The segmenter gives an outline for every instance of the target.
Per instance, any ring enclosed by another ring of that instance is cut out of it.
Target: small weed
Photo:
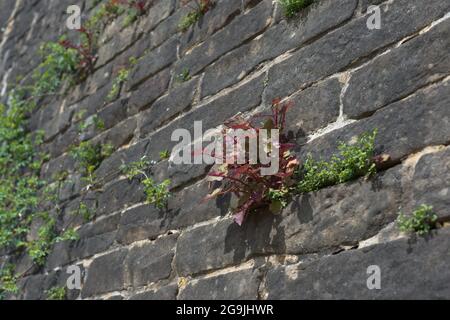
[[[93,72],[95,63],[97,59],[95,52],[95,41],[93,33],[88,29],[83,27],[77,30],[80,34],[80,39],[79,44],[75,44],[68,40],[64,39],[59,42],[60,45],[70,52],[76,52],[77,63],[76,66],[76,75],[78,81],[84,80],[87,76]]]
[[[3,265],[0,270],[0,300],[3,300],[7,294],[16,294],[18,291],[17,282],[17,278],[14,274],[14,269],[15,269],[14,265],[10,264],[6,264],[8,265]]]
[[[362,176],[370,176],[376,172],[376,163],[374,155],[374,143],[377,132],[376,130],[371,134],[366,133],[360,136],[355,145],[348,145],[344,143],[340,143],[339,148],[339,155],[333,155],[329,162],[323,161],[316,161],[309,154],[304,163],[302,171],[302,177],[297,189],[301,192],[309,192],[316,191],[320,189],[349,181]]]
[[[93,116],[88,118],[84,121],[79,123],[78,128],[79,133],[81,133],[86,132],[86,131],[89,127],[93,127],[98,130],[104,130],[105,128],[105,124],[103,120],[97,115],[95,115]]]
[[[122,172],[127,176],[129,180],[136,178],[140,179],[141,182],[144,187],[144,191],[146,195],[146,202],[155,205],[158,209],[163,209],[167,206],[167,202],[170,196],[169,188],[171,181],[168,179],[159,184],[149,177],[148,173],[156,162],[147,160],[145,156],[138,161],[127,164],[123,164],[120,168]]]
[[[187,68],[183,68],[182,72],[176,76],[176,81],[179,82],[184,82],[188,81],[193,78],[192,77],[190,74],[190,70]]]
[[[74,241],[79,240],[79,235],[77,231],[75,229],[71,228],[67,230],[61,235],[56,237],[54,241],[55,241],[55,243],[66,241]]]
[[[286,17],[290,18],[296,15],[298,12],[312,4],[315,0],[279,0],[279,2],[283,8],[284,14],[285,12]]]
[[[401,212],[398,218],[397,221],[399,228],[402,232],[415,232],[417,235],[422,236],[428,234],[435,225],[438,217],[434,211],[432,206],[424,205],[424,204],[419,207],[413,212],[412,216],[407,217]]]
[[[126,175],[129,180],[131,180],[136,177],[140,175],[146,175],[149,170],[150,170],[152,165],[156,164],[156,162],[154,161],[149,161],[146,156],[145,156],[140,159],[140,160],[127,164],[122,164],[120,167],[121,172]]]
[[[147,203],[155,205],[157,208],[162,209],[166,208],[168,200],[170,196],[169,187],[171,183],[171,180],[167,179],[158,185],[153,179],[147,177],[141,182],[144,186],[144,191],[147,197],[146,200]]]
[[[34,70],[32,77],[34,82],[34,86],[32,89],[32,94],[34,97],[38,97],[51,94],[56,94],[58,89],[62,86],[63,82],[67,81],[72,85],[74,81],[73,77],[76,71],[79,60],[76,50],[67,48],[60,43],[49,42],[41,46],[40,51],[40,55],[43,59],[38,68]]]
[[[52,288],[46,291],[47,300],[65,300],[66,298],[66,288],[64,287],[52,287]]]
[[[40,266],[44,265],[46,260],[47,255],[48,255],[56,237],[55,227],[56,223],[55,219],[51,217],[48,213],[41,213],[38,217],[43,221],[43,225],[38,229],[38,235],[37,239],[28,242],[24,242],[22,245],[27,249],[28,254],[35,263]]]
[[[179,24],[179,28],[182,32],[186,31],[193,25],[198,21],[199,21],[202,16],[214,6],[214,5],[213,1],[209,0],[194,0],[195,6],[191,7],[192,11],[188,13],[185,17],[183,17]],[[181,2],[184,4],[186,3],[190,0],[185,0]]]
[[[123,68],[119,70],[118,75],[114,78],[112,86],[110,91],[107,96],[107,102],[111,102],[117,98],[123,85],[127,81],[129,76],[130,70],[126,68]]]
[[[147,5],[146,1],[128,1],[128,7],[125,19],[124,18],[123,27],[127,27],[136,21],[140,16],[144,15],[147,10]]]
[[[159,154],[160,158],[160,160],[165,160],[170,158],[170,152],[167,150],[163,150],[165,151],[161,151]]]
[[[86,181],[90,184],[94,184],[95,178],[93,172],[99,167],[103,160],[110,156],[115,148],[110,144],[101,144],[99,143],[95,145],[88,141],[83,141],[78,146],[71,148],[70,153],[71,155],[77,162],[78,169],[80,170]]]
[[[74,213],[74,214],[79,215],[83,217],[84,221],[89,221],[93,218],[94,214],[90,208],[83,202],[80,202],[78,208]]]
[[[77,122],[82,120],[87,113],[87,110],[86,109],[82,109],[78,111],[74,114],[73,121]]]

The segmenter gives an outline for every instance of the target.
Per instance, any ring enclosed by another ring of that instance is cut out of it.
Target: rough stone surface
[[[270,271],[267,276],[266,290],[269,292],[268,299],[429,299],[446,299],[450,293],[447,284],[450,279],[447,271],[449,260],[448,250],[450,231],[446,229],[438,232],[428,239],[419,239],[415,242],[410,242],[407,238],[358,250],[351,250],[338,255],[325,257],[319,260],[286,267],[282,266]],[[367,268],[372,265],[378,265],[381,271],[381,289],[368,290],[367,285]]]
[[[272,1],[264,0],[261,3],[246,13],[235,18],[226,29],[221,30],[213,35],[200,45],[194,48],[183,57],[178,64],[175,70],[177,75],[184,69],[189,70],[192,75],[196,74],[206,66],[228,51],[234,48],[245,41],[254,36],[264,29],[270,21],[270,16],[272,9]]]
[[[237,82],[260,63],[274,58],[290,49],[300,46],[312,38],[338,25],[351,17],[356,6],[357,1],[353,0],[339,1],[330,1],[320,1],[303,19],[287,21],[283,20],[278,24],[270,28],[261,36],[227,54],[210,67],[205,70],[205,78],[202,84],[202,96],[208,96],[224,88]],[[334,19],[329,19],[331,14]]]
[[[164,279],[169,277],[171,273],[171,264],[173,259],[176,240],[176,236],[177,235],[159,239],[153,243],[135,246],[130,249],[125,263],[129,282],[132,286],[137,287],[146,285],[156,281]]]
[[[168,285],[157,289],[144,292],[131,296],[129,300],[175,300],[177,295],[178,287],[175,283],[175,285],[171,284],[173,285]]]
[[[81,293],[82,297],[89,297],[95,294],[99,294],[117,290],[124,289],[126,277],[124,266],[124,262],[127,254],[127,250],[122,249],[107,254],[97,258],[93,261],[88,270],[87,277]]]
[[[320,79],[342,70],[351,65],[354,61],[370,55],[377,50],[401,40],[425,27],[433,21],[442,17],[450,8],[450,4],[442,1],[437,0],[425,3],[419,0],[398,0],[390,4],[381,5],[384,27],[374,32],[368,29],[366,16],[353,20],[337,30],[302,48],[286,60],[274,66],[269,72],[269,84],[266,94],[268,99],[286,96],[302,87],[315,82]]]
[[[301,150],[302,154],[312,153],[316,158],[320,156],[327,159],[337,151],[337,146],[339,141],[349,142],[360,134],[377,129],[378,133],[375,143],[376,152],[389,154],[392,161],[397,161],[412,153],[419,151],[427,146],[432,145],[448,144],[450,139],[450,110],[448,106],[450,102],[450,98],[448,94],[450,85],[449,81],[445,81],[420,91],[407,99],[392,104],[388,107],[382,109],[371,117],[359,121],[320,137],[310,143]],[[402,114],[401,118],[396,115]]]
[[[447,76],[450,72],[450,57],[444,52],[450,45],[450,20],[446,20],[436,26],[430,31],[411,40],[404,45],[380,57],[352,75],[348,89],[344,98],[344,112],[351,118],[360,117],[407,96],[413,92],[429,83]]]
[[[47,299],[47,290],[66,285],[68,267],[75,264],[82,269],[82,290],[68,290],[66,299],[149,300],[184,299],[386,299],[450,298],[448,265],[450,153],[449,37],[450,5],[449,0],[320,0],[287,20],[278,0],[220,0],[184,32],[178,25],[194,8],[180,0],[153,0],[148,11],[126,27],[127,13],[108,22],[98,36],[98,60],[92,73],[56,94],[40,98],[26,128],[33,134],[42,129],[45,142],[35,150],[49,155],[40,169],[40,178],[54,186],[55,201],[44,201],[37,208],[55,218],[55,234],[74,228],[80,239],[52,244],[44,265],[38,267],[25,250],[18,251],[10,246],[0,248],[0,268],[13,263],[19,289],[17,294],[7,294],[6,299]],[[309,193],[292,195],[283,211],[275,216],[264,206],[248,215],[241,227],[232,221],[232,205],[236,199],[229,195],[205,202],[205,196],[218,185],[205,179],[213,165],[173,162],[180,141],[171,141],[175,129],[185,129],[193,136],[195,121],[202,121],[202,133],[212,128],[218,133],[224,123],[236,114],[250,115],[268,112],[275,97],[292,101],[285,128],[295,145],[295,153],[302,163],[309,152],[313,157],[327,159],[337,154],[339,141],[353,143],[360,134],[376,129],[375,154],[387,153],[391,158],[375,174]],[[0,102],[8,109],[10,89],[32,84],[32,76],[43,59],[37,54],[42,43],[59,40],[68,15],[63,15],[71,0],[0,1]],[[149,203],[141,179],[128,180],[121,167],[144,158],[155,163],[144,172],[157,183],[170,178],[168,205],[161,210]],[[81,142],[112,145],[115,151],[98,165],[89,184],[69,150]],[[431,205],[439,218],[430,235],[422,238],[399,230],[396,220],[400,211],[409,216],[422,204]],[[367,290],[368,265],[380,265],[382,290]],[[382,29],[368,29],[369,5],[380,5]],[[108,97],[120,69],[130,68],[130,74],[114,98]],[[101,5],[91,0],[83,2],[83,20],[95,13]],[[27,240],[37,240],[42,220],[33,218]],[[68,40],[79,42],[78,32],[67,32]],[[170,159],[160,159],[160,151],[170,151]],[[79,209],[82,203],[89,210],[89,218]],[[103,129],[94,125],[95,117],[104,123]]]
[[[190,282],[179,294],[178,299],[182,300],[186,299],[203,300],[252,300],[257,299],[258,295],[259,279],[259,271],[257,270],[247,269],[228,273],[221,275],[204,278]]]

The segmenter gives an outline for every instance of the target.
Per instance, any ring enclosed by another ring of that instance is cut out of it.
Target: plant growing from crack
[[[380,157],[375,157],[374,144],[377,133],[377,129],[370,133],[365,133],[358,137],[357,142],[353,145],[349,145],[342,142],[338,145],[339,154],[331,156],[331,161],[315,160],[309,154],[302,167],[300,181],[298,184],[298,192],[305,193],[315,191],[320,189],[349,181],[362,176],[370,176],[376,173],[377,167],[377,163],[386,161],[386,156]]]
[[[105,128],[105,124],[103,120],[97,115],[93,115],[93,116],[88,118],[84,121],[81,121],[78,126],[78,130],[80,134],[81,133],[86,132],[88,128],[92,127],[95,129],[100,130],[104,130]]]
[[[80,40],[78,44],[76,44],[66,39],[60,40],[59,44],[67,50],[71,52],[75,52],[77,60],[76,68],[76,73],[78,81],[84,80],[87,76],[93,72],[95,63],[97,60],[97,56],[95,53],[95,41],[94,36],[90,30],[83,27],[77,30],[80,34]]]
[[[160,160],[166,160],[170,158],[170,152],[167,150],[163,150],[165,151],[161,151],[159,154]]]
[[[180,74],[177,75],[176,78],[175,78],[177,82],[184,82],[188,81],[193,78],[192,77],[190,74],[190,70],[187,68],[183,68]]]
[[[50,289],[45,291],[47,299],[48,300],[65,300],[67,295],[66,288],[67,287],[60,287],[56,286],[51,288]]]
[[[18,292],[17,282],[17,278],[14,274],[14,272],[15,266],[12,264],[5,264],[1,266],[0,271],[0,300],[6,299],[6,295],[19,293]]]
[[[146,202],[154,205],[159,209],[165,209],[167,205],[170,195],[169,188],[172,180],[167,179],[159,183],[155,182],[149,175],[151,168],[157,162],[153,161],[148,161],[145,156],[138,161],[127,164],[123,164],[120,168],[123,174],[127,176],[129,180],[135,179],[139,179],[140,183],[144,186],[144,191],[146,195]]]
[[[316,0],[279,0],[279,2],[283,9],[284,13],[286,17],[290,18],[294,16],[299,12],[312,4]]]
[[[438,218],[436,213],[433,211],[433,207],[428,205],[423,204],[417,208],[413,211],[412,215],[408,217],[402,213],[398,216],[397,221],[399,228],[402,232],[411,233],[415,233],[420,236],[427,235],[435,226]]]
[[[129,77],[131,69],[131,68],[137,64],[137,59],[133,57],[131,57],[128,62],[128,66],[120,68],[118,72],[116,77],[114,78],[113,83],[111,89],[108,94],[106,100],[106,102],[110,102],[118,98],[118,96],[123,86],[127,81]]]
[[[95,178],[94,171],[99,167],[103,160],[110,156],[114,150],[114,146],[108,143],[104,144],[100,143],[94,144],[89,141],[83,141],[76,146],[71,148],[70,153],[72,157],[76,160],[78,169],[83,176],[83,179],[87,182],[89,186],[95,185]]]
[[[191,26],[198,22],[202,16],[203,16],[214,6],[214,2],[211,0],[194,0],[194,5],[190,6],[191,10],[187,15],[183,17],[179,24],[180,30],[184,32],[188,30]],[[183,0],[182,3],[185,4],[191,0]]]
[[[258,143],[257,147],[260,151],[263,147],[269,157],[274,146],[268,147],[261,145],[261,132],[265,130],[279,130],[279,141],[278,145],[279,153],[279,172],[274,175],[262,175],[261,170],[266,166],[259,163],[254,164],[250,160],[250,145],[246,143],[244,149],[240,149],[240,142],[234,137],[230,142],[233,146],[233,153],[227,155],[227,159],[231,157],[236,160],[239,152],[244,152],[246,161],[242,164],[238,164],[238,161],[227,161],[222,165],[215,165],[207,177],[210,182],[219,181],[221,186],[213,190],[204,200],[208,200],[224,194],[234,194],[239,201],[233,210],[235,223],[242,225],[248,214],[263,206],[268,206],[273,213],[279,213],[287,204],[287,199],[290,195],[295,182],[292,178],[299,162],[291,150],[295,145],[288,143],[289,139],[284,132],[287,111],[292,103],[282,103],[278,100],[274,100],[271,110],[271,114],[263,115],[258,115],[249,120],[238,116],[227,122],[223,133],[226,137],[228,130],[252,130],[256,135]],[[261,125],[255,124],[256,120],[266,119]]]

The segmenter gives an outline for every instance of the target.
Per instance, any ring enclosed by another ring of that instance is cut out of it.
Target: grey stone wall
[[[69,299],[347,299],[450,298],[450,235],[447,223],[428,237],[415,239],[398,232],[395,223],[399,210],[409,212],[422,203],[433,205],[442,222],[450,219],[450,2],[446,0],[321,0],[292,20],[285,20],[278,4],[271,0],[221,0],[187,33],[179,33],[177,25],[188,9],[177,0],[156,0],[147,15],[124,30],[117,21],[106,29],[94,74],[64,97],[47,99],[31,117],[30,129],[45,129],[45,149],[52,156],[42,169],[42,178],[48,178],[58,171],[67,170],[71,177],[59,190],[58,228],[77,227],[81,239],[55,245],[44,268],[33,268],[19,281],[20,291],[16,299],[45,299],[44,291],[56,285],[65,285],[67,266],[78,265],[83,269],[83,289],[69,292]],[[295,103],[287,122],[300,146],[299,155],[311,153],[325,158],[336,151],[338,141],[349,141],[363,132],[378,128],[376,151],[390,154],[391,160],[385,169],[369,180],[361,179],[297,197],[282,214],[277,216],[264,212],[252,215],[241,228],[228,215],[229,198],[201,203],[208,189],[205,177],[209,168],[203,165],[177,166],[165,160],[158,163],[154,170],[155,180],[172,179],[172,194],[165,212],[145,204],[142,186],[123,177],[118,169],[122,162],[135,161],[145,155],[151,159],[159,159],[158,152],[174,147],[169,137],[175,128],[193,129],[194,120],[202,120],[204,128],[215,128],[238,112],[250,112],[268,105],[274,97],[289,98]],[[65,8],[74,1],[1,1],[0,6],[0,72],[2,87],[18,76],[29,74],[38,62],[36,51],[41,42],[55,39],[64,32]],[[95,174],[102,183],[100,190],[84,192],[68,150],[78,139],[78,123],[74,113],[86,109],[85,117],[96,114],[104,120],[106,131],[92,133],[86,138],[96,142],[112,142],[118,151],[102,162]],[[117,101],[104,103],[119,68],[131,57],[141,57]],[[366,7],[378,3],[382,11],[381,30],[368,30]],[[381,290],[368,290],[366,269],[370,264],[381,267]],[[81,201],[88,202],[96,216],[89,222],[72,218],[71,213]],[[3,249],[1,260],[14,262],[22,272],[32,265],[27,257],[10,254]],[[174,80],[185,67],[193,78],[183,84]],[[79,0],[84,12],[91,10],[90,1]]]

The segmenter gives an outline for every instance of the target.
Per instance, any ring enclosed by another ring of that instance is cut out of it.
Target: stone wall
[[[178,32],[178,22],[190,10],[178,0],[155,0],[148,14],[124,29],[118,20],[106,28],[94,73],[65,96],[46,100],[31,117],[30,130],[45,130],[45,150],[52,156],[42,169],[42,177],[47,178],[64,169],[71,175],[59,190],[58,228],[77,227],[80,240],[55,244],[44,268],[32,268],[29,257],[2,252],[2,261],[14,261],[19,271],[31,270],[20,280],[18,299],[45,299],[45,290],[57,285],[65,285],[67,266],[78,265],[83,269],[83,289],[69,291],[69,299],[209,299],[450,298],[450,233],[448,228],[437,229],[428,237],[415,239],[399,232],[395,223],[399,210],[410,212],[418,205],[425,203],[433,206],[444,226],[448,226],[450,198],[450,2],[446,0],[319,0],[293,20],[285,20],[279,4],[271,0],[221,0],[187,33]],[[297,197],[279,216],[263,212],[251,215],[242,227],[235,225],[228,213],[230,198],[201,202],[209,189],[205,177],[210,167],[202,165],[175,165],[166,160],[158,162],[153,171],[155,180],[172,179],[172,194],[166,211],[146,204],[142,185],[121,175],[118,169],[123,162],[135,161],[144,156],[157,160],[161,150],[172,150],[171,134],[175,128],[193,129],[194,120],[202,120],[204,129],[215,128],[238,112],[249,113],[265,107],[275,97],[288,98],[295,103],[288,120],[289,128],[300,146],[300,158],[309,153],[326,158],[335,152],[339,141],[350,141],[361,133],[378,128],[376,151],[392,156],[387,166],[371,179],[362,179]],[[73,0],[17,1],[0,2],[0,71],[2,90],[18,76],[29,74],[38,63],[37,48],[43,42],[55,39],[65,31],[65,9]],[[68,150],[79,138],[76,112],[86,110],[84,118],[96,114],[105,122],[105,131],[88,133],[83,139],[114,144],[116,151],[95,170],[102,188],[85,192]],[[130,57],[140,58],[118,99],[105,104],[113,79]],[[381,30],[369,30],[366,25],[369,4],[380,4],[382,21]],[[381,267],[381,290],[368,290],[366,270],[371,264]],[[87,202],[96,215],[88,224],[71,213],[81,201]],[[184,83],[175,79],[185,69],[193,77]],[[91,1],[79,0],[85,14],[92,10]]]

